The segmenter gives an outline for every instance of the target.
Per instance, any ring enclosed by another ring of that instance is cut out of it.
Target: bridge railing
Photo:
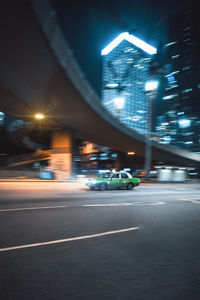
[[[2,169],[10,168],[15,166],[24,165],[32,162],[44,160],[50,159],[50,153],[52,153],[48,150],[37,150],[36,152],[32,153],[24,154],[20,155],[5,159],[4,162],[2,159],[1,168]]]

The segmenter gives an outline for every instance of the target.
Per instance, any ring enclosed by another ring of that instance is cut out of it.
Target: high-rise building
[[[156,49],[148,44],[132,35],[127,32],[121,34],[115,39],[105,48],[102,50],[103,62],[102,94],[102,104],[114,115],[119,118],[120,121],[130,128],[143,132],[146,128],[147,108],[147,104],[144,85],[148,78],[149,63],[152,59],[152,55],[156,53]]]
[[[198,152],[200,151],[200,30],[200,18],[199,9],[192,3],[170,18],[168,25],[168,38],[169,42],[165,46],[167,53],[167,67],[168,71],[166,75],[166,81],[165,94],[163,98],[163,102],[165,107],[165,112],[162,118],[158,118],[157,130],[162,136],[162,142],[171,143]],[[162,119],[162,123],[158,121]]]

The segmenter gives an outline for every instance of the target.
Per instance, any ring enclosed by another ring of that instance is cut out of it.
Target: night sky
[[[57,17],[70,46],[83,72],[93,88],[100,97],[101,91],[102,61],[101,54],[101,50],[105,47],[116,37],[122,32],[127,31],[142,39],[153,46],[158,47],[159,44],[167,42],[166,31],[166,25],[170,16],[183,7],[187,1],[179,0],[170,0],[166,1],[156,0],[152,1],[144,0],[104,0],[100,1],[90,0],[69,2],[68,0],[52,0],[52,3],[57,13]]]

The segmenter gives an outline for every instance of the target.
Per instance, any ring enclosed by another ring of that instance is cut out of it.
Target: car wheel
[[[128,191],[129,190],[133,189],[134,186],[130,181],[127,186]]]
[[[107,187],[106,183],[102,183],[99,185],[99,189],[102,191],[104,191],[108,188]]]

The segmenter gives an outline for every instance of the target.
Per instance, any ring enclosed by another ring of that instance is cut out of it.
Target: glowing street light
[[[125,100],[124,97],[117,97],[113,99],[114,103],[115,106],[117,110],[120,110],[124,108],[124,104]]]
[[[135,152],[127,152],[128,155],[135,155]]]
[[[148,181],[150,177],[151,161],[151,141],[152,121],[152,102],[156,95],[156,92],[158,88],[158,81],[154,80],[152,81],[147,81],[145,85],[145,92],[147,96],[147,116],[146,125],[145,146],[145,166],[146,174],[146,178]]]
[[[115,98],[114,97],[113,102],[117,113],[117,117],[119,118],[120,121],[121,113],[122,109],[123,111],[125,101],[124,97],[120,96]]]
[[[34,115],[35,119],[40,120],[44,119],[44,115],[42,113],[38,113]]]

